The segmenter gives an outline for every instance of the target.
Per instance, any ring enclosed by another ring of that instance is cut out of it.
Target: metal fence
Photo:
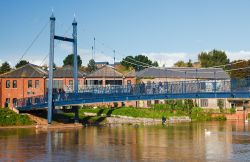
[[[154,95],[158,95],[165,94],[170,96],[174,94],[190,94],[209,93],[232,92],[249,92],[250,83],[249,79],[238,80],[234,79],[235,80],[205,80],[185,81],[181,81],[150,83],[145,84],[143,83],[132,85],[123,85],[91,86],[80,86],[78,93],[73,93],[73,89],[70,88],[66,91],[61,91],[53,94],[53,101],[56,103],[68,101],[70,104],[70,101],[89,99],[93,99],[93,103],[96,98],[100,98],[104,96],[112,97],[113,96],[133,96]],[[42,96],[38,96],[20,99],[18,99],[17,104],[17,108],[20,108],[30,106],[30,107],[43,106],[47,103],[47,94]]]

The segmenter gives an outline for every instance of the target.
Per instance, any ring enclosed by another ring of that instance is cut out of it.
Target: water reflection
[[[161,125],[157,126],[139,126],[138,128],[131,126],[88,127],[80,129],[52,130],[48,131],[33,129],[0,129],[0,161],[89,161],[168,161],[220,161],[247,161],[250,156],[250,138],[249,125],[246,125],[242,122],[208,122],[206,123],[196,123],[174,124],[163,127]],[[212,132],[210,135],[205,135],[205,128]]]

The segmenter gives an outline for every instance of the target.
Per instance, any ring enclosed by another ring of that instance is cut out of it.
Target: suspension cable
[[[49,21],[46,22],[46,23],[35,37],[32,41],[31,43],[26,49],[22,55],[18,62],[20,62],[23,58],[28,52],[37,40],[43,32],[49,23]]]

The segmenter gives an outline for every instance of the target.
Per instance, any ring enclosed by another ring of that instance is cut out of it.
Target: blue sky
[[[91,57],[91,47],[93,44],[93,38],[96,37],[96,61],[111,61],[113,56],[112,49],[116,50],[116,57],[118,61],[126,55],[144,54],[157,61],[163,64],[170,66],[175,62],[179,60],[186,60],[191,59],[197,62],[197,54],[202,51],[207,51],[215,48],[225,50],[231,60],[238,59],[250,59],[250,1],[246,0],[174,0],[128,0],[124,1],[112,0],[45,0],[41,1],[23,0],[10,0],[6,1],[0,1],[0,57],[1,61],[9,61],[13,66],[18,61],[26,49],[41,29],[49,20],[52,7],[56,18],[56,35],[63,35],[68,28],[67,36],[71,36],[72,31],[71,25],[75,13],[78,24],[78,50],[85,65]],[[24,57],[32,63],[41,64],[41,60],[46,56],[49,50],[49,24],[43,33]],[[55,50],[55,61],[57,65],[61,65],[64,57],[71,52],[71,43],[59,42]]]

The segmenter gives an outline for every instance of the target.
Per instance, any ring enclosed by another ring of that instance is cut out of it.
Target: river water
[[[102,127],[87,127],[76,129],[44,130],[32,128],[26,129],[0,129],[0,161],[90,161],[178,161],[250,161],[250,126],[241,122],[204,122],[200,123],[187,123],[171,124],[164,126],[160,125],[154,126],[113,125]],[[205,129],[209,130],[211,134],[205,133]]]

